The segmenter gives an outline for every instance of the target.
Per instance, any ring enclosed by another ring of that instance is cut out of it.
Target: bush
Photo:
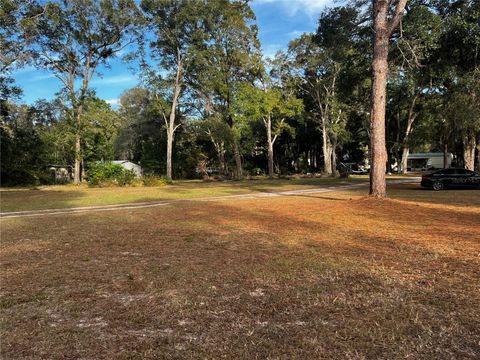
[[[87,181],[89,185],[94,186],[124,186],[129,185],[133,183],[136,177],[135,171],[126,169],[121,165],[107,162],[105,163],[97,163],[90,167],[87,173]]]
[[[158,175],[150,174],[145,174],[143,177],[143,185],[149,187],[164,186],[170,183],[166,178],[157,176]]]

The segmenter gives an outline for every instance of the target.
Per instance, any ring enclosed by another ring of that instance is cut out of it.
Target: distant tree
[[[443,30],[439,38],[440,47],[432,56],[431,65],[435,70],[435,81],[438,86],[438,90],[444,95],[444,110],[454,129],[451,135],[458,136],[458,141],[463,147],[463,157],[465,168],[474,169],[475,165],[475,149],[478,145],[477,141],[480,137],[480,123],[478,119],[478,108],[480,85],[480,57],[479,53],[480,45],[480,1],[466,1],[464,2],[453,2],[441,3],[435,8],[443,17]],[[480,168],[480,155],[478,155],[478,164]]]
[[[117,112],[113,111],[109,104],[102,100],[95,97],[86,99],[83,118],[85,125],[84,135],[83,139],[84,157],[86,161],[106,161],[115,160],[115,142],[117,138],[121,122],[120,117]]]
[[[186,78],[194,76],[191,72],[195,68],[191,66],[203,45],[206,37],[205,33],[204,20],[202,16],[204,9],[203,3],[199,1],[182,1],[142,0],[141,5],[149,25],[155,35],[154,39],[150,42],[151,56],[157,62],[159,67],[148,66],[146,72],[147,82],[150,89],[163,99],[168,99],[168,108],[159,112],[164,119],[167,136],[167,158],[166,175],[167,179],[172,180],[172,158],[174,135],[180,124],[176,115],[178,109],[182,104],[182,98],[187,90]],[[165,78],[160,74],[166,73]]]
[[[334,171],[332,168],[332,155],[333,151],[330,136],[330,122],[333,117],[331,111],[332,110],[331,103],[335,101],[337,81],[340,69],[339,65],[331,61],[324,50],[315,42],[315,38],[313,34],[304,34],[299,38],[294,40],[289,44],[288,67],[294,70],[292,74],[292,80],[298,85],[300,89],[309,99],[312,105],[310,109],[316,117],[318,121],[322,135],[322,149],[324,161],[324,165],[323,172],[328,175],[332,175]]]
[[[339,46],[349,47],[349,39],[344,39],[345,43],[330,43],[331,40],[319,39],[318,35],[312,34],[304,34],[299,38],[292,41],[289,45],[289,51],[286,58],[286,62],[283,66],[290,73],[291,81],[297,85],[306,101],[306,110],[315,117],[320,127],[322,138],[322,148],[324,163],[323,172],[328,175],[333,175],[336,171],[336,149],[338,141],[345,132],[346,120],[345,105],[340,97],[339,90],[339,81],[348,65],[347,49],[341,57],[334,48]],[[342,18],[336,25],[349,22]],[[277,61],[281,59],[282,55],[278,54]],[[322,16],[329,17],[328,12]]]
[[[41,115],[41,107],[46,108],[51,106],[47,101],[39,101],[32,106],[24,105],[19,105],[10,102],[6,103],[8,110],[8,115],[3,117],[0,126],[1,147],[0,176],[3,185],[21,185],[44,183],[48,181],[47,174],[47,166],[52,158],[51,145],[51,138],[47,137],[55,125],[55,121],[50,115],[49,117]]]
[[[159,113],[151,92],[145,88],[135,87],[124,92],[120,98],[120,106],[118,110],[121,123],[117,138],[115,144],[116,152],[120,158],[138,162],[148,171],[157,173],[164,169],[163,165],[164,161],[161,155],[165,153],[163,139],[165,133],[163,129],[164,120]],[[169,105],[164,102],[165,108]]]
[[[232,134],[228,126],[218,114],[216,113],[205,117],[200,121],[196,122],[198,129],[198,135],[200,139],[204,136],[213,146],[218,160],[219,170],[222,175],[227,175],[228,171],[228,167],[226,158],[227,148],[233,142]]]
[[[480,70],[478,75],[472,78],[463,78],[461,83],[457,84],[458,88],[449,97],[444,109],[446,120],[454,130],[455,135],[459,136],[458,142],[463,145],[463,159],[465,168],[471,170],[475,170],[475,155],[478,138],[480,134],[480,108],[478,100],[478,95],[480,92]]]
[[[267,137],[268,171],[269,177],[273,179],[274,173],[274,144],[283,131],[294,133],[294,129],[286,122],[286,118],[299,115],[303,108],[303,102],[291,93],[284,92],[281,88],[276,88],[272,84],[270,79],[263,80],[259,87],[247,83],[240,87],[234,103],[234,108],[237,115],[247,121],[256,121],[261,120],[265,128]]]
[[[405,174],[407,170],[407,164],[410,148],[410,139],[414,128],[414,124],[418,121],[424,97],[434,90],[430,88],[431,76],[431,69],[428,65],[431,55],[438,47],[439,36],[442,30],[441,18],[426,6],[414,4],[410,7],[402,20],[402,24],[399,35],[394,41],[390,70],[392,74],[391,87],[394,93],[390,95],[390,106],[399,124],[397,146],[401,152],[399,170]]]
[[[243,170],[240,143],[241,134],[235,120],[233,108],[233,101],[239,85],[245,81],[253,81],[262,70],[260,46],[257,36],[257,27],[253,24],[255,16],[247,1],[212,0],[207,2],[206,17],[206,27],[208,31],[208,36],[205,49],[199,52],[195,64],[196,77],[193,82],[193,88],[202,100],[208,114],[219,114],[229,127],[233,139],[232,144],[236,171],[235,176],[240,180],[243,176]]]
[[[33,62],[36,67],[50,71],[60,80],[71,108],[69,115],[75,120],[75,163],[74,180],[77,184],[81,181],[82,143],[82,138],[84,131],[83,113],[86,100],[89,95],[90,82],[99,65],[105,64],[121,50],[134,42],[136,38],[136,30],[137,9],[134,0],[65,0],[56,2],[50,1],[45,4],[43,13],[36,20],[34,24],[30,23],[22,25],[22,37],[30,37],[34,40],[26,47],[33,58]],[[81,79],[81,85],[77,88],[77,79]]]

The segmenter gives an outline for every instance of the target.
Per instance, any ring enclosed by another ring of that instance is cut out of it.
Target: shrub
[[[118,185],[120,186],[124,186],[132,184],[136,178],[136,175],[134,171],[132,170],[123,169],[123,171],[116,179]]]
[[[166,178],[157,176],[158,175],[150,174],[145,174],[143,177],[143,185],[149,187],[164,186],[170,183]]]
[[[122,165],[118,164],[114,164],[109,162],[103,162],[101,163],[96,163],[90,167],[87,173],[87,181],[89,185],[94,186],[124,186],[129,185],[133,183],[136,177],[135,171],[125,169]]]
[[[51,182],[47,172],[42,170],[36,169],[30,169],[14,168],[3,171],[1,171],[0,176],[0,182],[1,186],[16,186],[37,185],[48,184]]]

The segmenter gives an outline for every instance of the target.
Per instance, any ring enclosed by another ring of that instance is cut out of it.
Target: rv
[[[452,162],[453,158],[453,153],[446,153],[446,166],[444,166],[444,152],[433,152],[431,153],[413,153],[408,156],[407,165],[407,171],[422,171],[436,169],[447,168],[451,167]]]

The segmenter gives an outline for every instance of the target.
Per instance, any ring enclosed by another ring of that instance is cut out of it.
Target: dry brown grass
[[[437,202],[415,202],[412,195],[381,201],[363,198],[356,192],[215,203],[183,203],[163,208],[23,219],[2,220],[1,353],[4,359],[186,359],[190,358],[351,359],[472,359],[480,357],[480,208],[455,203],[445,206]],[[479,192],[471,192],[469,196],[478,201]]]

